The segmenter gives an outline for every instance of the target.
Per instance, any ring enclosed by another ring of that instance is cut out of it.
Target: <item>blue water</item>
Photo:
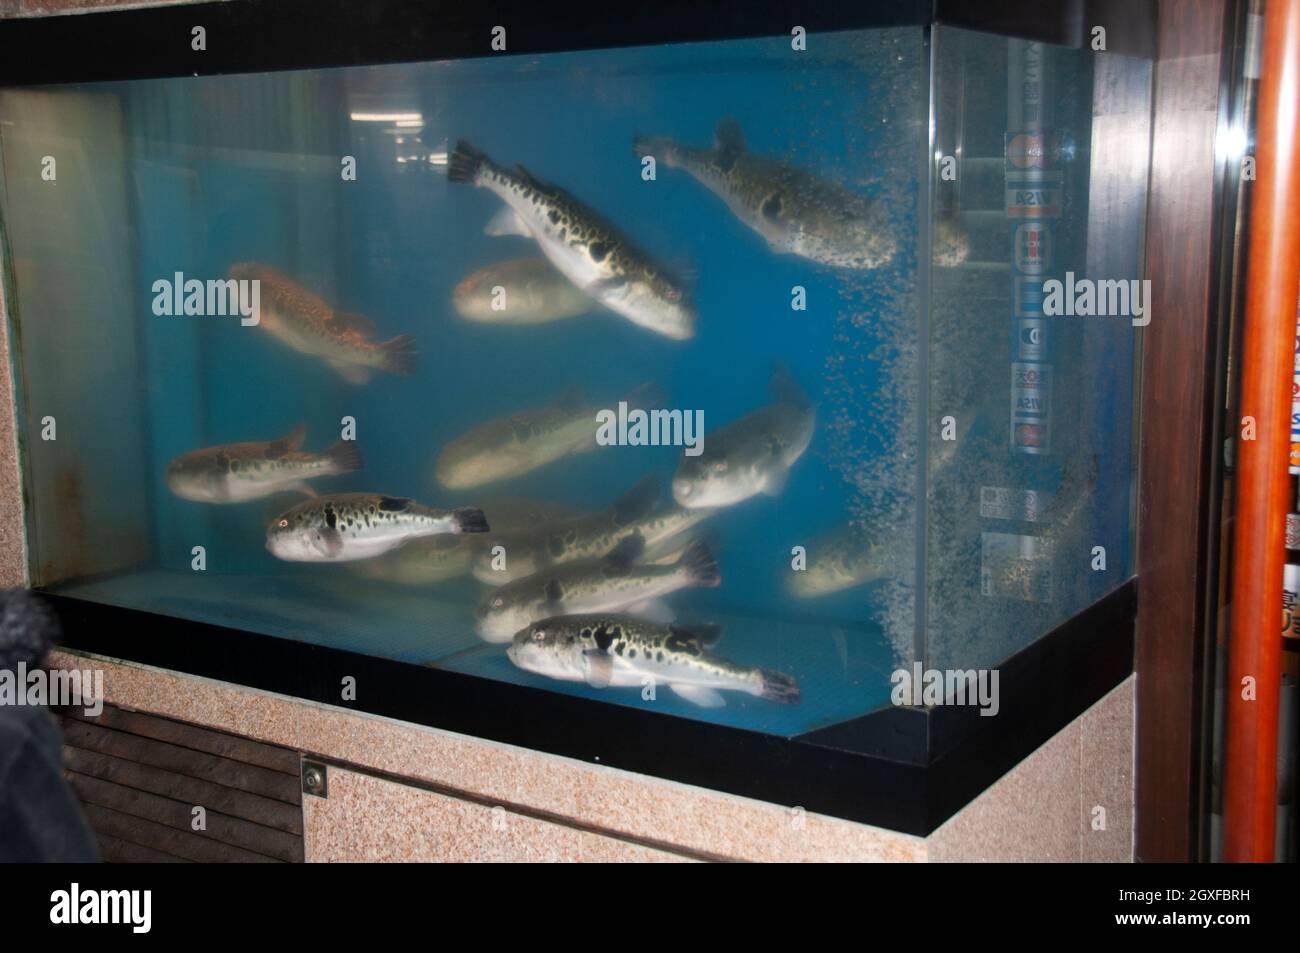
[[[928,126],[924,49],[919,29],[821,36],[807,53],[791,54],[789,38],[372,68],[115,84],[94,88],[120,98],[125,122],[132,264],[139,295],[133,309],[142,369],[137,392],[112,395],[143,422],[148,456],[139,470],[114,479],[144,484],[154,559],[138,571],[81,585],[80,596],[630,704],[645,704],[636,693],[553,683],[513,668],[500,646],[484,645],[472,633],[472,607],[484,589],[470,577],[415,589],[359,579],[341,567],[277,562],[263,547],[267,522],[296,500],[289,495],[233,506],[207,506],[172,497],[163,479],[168,460],[202,446],[276,438],[305,423],[309,450],[335,441],[343,417],[354,417],[364,471],[314,483],[318,492],[379,491],[445,507],[519,496],[600,509],[649,473],[658,475],[666,502],[679,451],[656,447],[606,447],[482,489],[450,492],[433,479],[433,460],[445,443],[490,418],[551,402],[574,388],[601,407],[652,381],[669,407],[702,410],[708,432],[768,403],[768,377],[783,365],[817,405],[818,432],[779,496],[747,499],[704,525],[724,578],[718,589],[680,591],[669,598],[680,622],[723,620],[721,655],[793,674],[803,684],[803,703],[787,707],[732,694],[725,709],[698,710],[660,690],[657,709],[790,735],[887,704],[890,670],[911,653],[916,576],[905,560],[895,578],[815,599],[795,599],[784,590],[792,548],[866,513],[913,552],[919,386],[913,374],[922,304],[918,270]],[[483,234],[500,201],[487,191],[451,184],[429,158],[463,137],[507,167],[516,163],[572,192],[689,281],[700,317],[693,340],[670,341],[608,312],[532,328],[462,321],[450,306],[455,283],[489,263],[536,253],[530,240]],[[660,166],[656,181],[643,181],[632,138],[658,134],[703,147],[728,115],[739,121],[751,151],[803,165],[876,199],[901,237],[894,261],[875,272],[846,272],[774,252],[687,173]],[[340,309],[371,318],[377,340],[410,333],[420,348],[418,373],[352,386],[323,364],[231,319],[151,316],[148,290],[158,277],[217,278],[239,260],[272,264]],[[357,112],[419,113],[420,128],[350,119]],[[206,547],[208,569],[191,572],[194,545]],[[790,309],[794,286],[805,288],[807,311]],[[356,181],[339,176],[344,156],[356,159]]]

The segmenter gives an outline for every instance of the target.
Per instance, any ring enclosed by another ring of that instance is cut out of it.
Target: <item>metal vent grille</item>
[[[303,862],[304,852],[299,753],[290,750],[165,718],[106,705],[100,715],[91,719],[80,709],[59,710],[63,733],[65,774],[77,794],[106,862]],[[202,817],[203,829],[196,830],[196,817]]]

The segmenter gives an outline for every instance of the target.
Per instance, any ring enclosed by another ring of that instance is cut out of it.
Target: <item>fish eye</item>
[[[534,634],[534,639],[537,641],[544,641],[546,637],[546,633],[545,630],[536,630]]]
[[[281,518],[278,522],[278,526],[281,528],[287,528],[289,524],[289,520]]]
[[[714,464],[714,468],[715,472],[725,472],[727,468],[727,464],[726,461],[719,461]]]
[[[492,599],[491,604],[493,608],[501,608],[504,604],[503,598],[498,596]]]

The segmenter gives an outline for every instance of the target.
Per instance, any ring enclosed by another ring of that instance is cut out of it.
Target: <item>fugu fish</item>
[[[508,538],[510,534],[527,532],[560,519],[576,519],[582,514],[573,507],[548,501],[505,500],[485,503],[483,509],[492,529],[489,533],[466,535],[441,535],[416,539],[378,557],[348,563],[349,567],[355,574],[368,578],[412,586],[433,584],[468,574],[479,554],[490,550],[496,541]]]
[[[618,610],[650,603],[662,596],[685,587],[714,587],[720,584],[718,568],[706,545],[696,540],[677,562],[667,566],[639,564],[635,561],[645,546],[638,536],[623,541],[613,553],[599,560],[585,560],[555,567],[505,585],[485,595],[477,610],[477,631],[488,642],[508,642],[518,631],[537,619],[554,615]]]
[[[499,262],[474,272],[457,284],[453,292],[453,305],[461,318],[478,323],[508,325],[530,325],[546,323],[588,314],[597,309],[596,302],[580,290],[544,258],[532,257]]]
[[[277,441],[234,443],[191,451],[172,460],[166,471],[166,483],[173,494],[186,500],[211,503],[236,503],[262,498],[279,492],[292,491],[314,496],[315,492],[305,482],[310,479],[343,474],[361,469],[361,457],[355,443],[341,440],[319,453],[301,451],[306,431],[301,426]]]
[[[849,524],[813,540],[806,547],[807,564],[803,570],[791,570],[788,584],[791,594],[799,598],[813,598],[849,589],[887,576],[895,562],[890,557],[889,546],[910,544],[910,537],[900,533],[885,540],[873,540],[863,528],[854,524]]]
[[[806,396],[784,372],[778,371],[773,380],[774,402],[705,436],[702,454],[693,457],[684,454],[673,480],[674,499],[685,508],[730,506],[760,493],[776,496],[783,489],[790,469],[811,443],[815,426],[815,411]]]
[[[748,151],[738,122],[725,118],[717,126],[713,148],[692,147],[664,137],[642,137],[634,140],[634,150],[641,156],[651,155],[666,167],[683,169],[720,197],[738,219],[765,239],[773,251],[797,255],[830,266],[857,269],[877,269],[889,264],[897,250],[897,241],[880,206],[859,194],[783,161],[758,156]]]
[[[501,544],[502,552],[483,551],[475,562],[474,576],[482,582],[496,586],[536,573],[544,568],[586,559],[595,559],[608,555],[625,539],[637,535],[643,539],[647,555],[658,555],[664,545],[684,537],[689,530],[714,514],[716,510],[702,508],[690,509],[671,504],[658,506],[659,482],[651,475],[640,481],[605,511],[577,518],[551,521],[533,531],[503,536],[497,540]]]
[[[461,140],[449,159],[448,174],[450,182],[471,184],[492,191],[507,204],[509,212],[494,219],[488,230],[493,234],[517,233],[535,239],[544,255],[574,285],[597,302],[638,325],[679,341],[693,336],[696,314],[682,285],[610,223],[565,190],[540,180],[519,165],[512,171],[496,165],[483,153]]]
[[[295,506],[273,521],[267,531],[267,549],[278,558],[289,561],[336,562],[372,558],[412,540],[442,534],[487,533],[488,524],[482,510],[476,508],[434,509],[408,499],[373,493],[349,493],[320,497]]]
[[[241,263],[231,266],[230,276],[237,280],[256,280],[260,282],[260,326],[294,350],[323,359],[349,383],[362,384],[368,382],[372,369],[400,375],[414,373],[416,356],[413,338],[401,335],[382,342],[373,342],[374,327],[365,317],[336,310],[322,299],[277,270],[259,263]]]
[[[520,669],[557,680],[583,682],[594,688],[619,687],[643,688],[648,681],[666,686],[682,698],[699,706],[713,708],[725,704],[721,692],[739,692],[788,705],[800,701],[799,683],[788,675],[768,669],[742,666],[711,651],[722,633],[717,625],[664,625],[621,614],[571,614],[535,621],[514,636],[506,656]]]
[[[435,464],[435,474],[439,483],[448,488],[465,489],[518,477],[570,455],[588,452],[596,448],[598,427],[597,413],[600,408],[587,402],[575,391],[569,391],[552,404],[520,411],[488,421],[455,438],[442,449]],[[640,404],[651,396],[651,388],[640,388],[627,398],[629,403]]]

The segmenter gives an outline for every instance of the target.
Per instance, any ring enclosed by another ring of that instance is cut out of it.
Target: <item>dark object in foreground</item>
[[[62,740],[57,725],[42,705],[0,704],[0,862],[72,862],[97,860],[95,844],[76,801],[62,774]],[[42,664],[59,630],[55,616],[42,602],[25,590],[16,589],[0,593],[0,672],[13,680],[16,695],[25,692],[27,680],[18,678],[18,665],[34,670]]]

